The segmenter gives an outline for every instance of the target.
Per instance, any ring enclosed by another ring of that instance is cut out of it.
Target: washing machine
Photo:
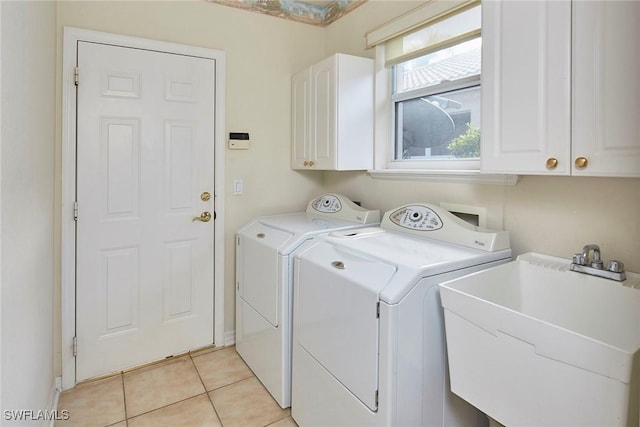
[[[296,254],[294,264],[294,320],[292,386],[292,416],[299,426],[438,426],[475,426],[487,421],[477,410],[450,392],[443,319],[438,283],[509,261],[511,254],[508,232],[483,230],[469,224],[439,206],[426,203],[414,203],[386,212],[380,226],[348,231],[337,231],[304,245]]]
[[[345,231],[380,223],[380,211],[362,208],[340,194],[325,194],[309,202],[305,212],[257,218],[239,230],[236,236],[236,350],[282,408],[289,407],[291,398],[291,349],[293,254],[301,245],[317,236],[333,231]]]

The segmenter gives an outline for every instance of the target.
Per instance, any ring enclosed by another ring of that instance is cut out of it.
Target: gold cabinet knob
[[[313,161],[309,161],[309,166],[313,166],[314,164],[314,162]]]
[[[308,161],[304,161],[303,165],[305,166],[309,166],[309,162]]]
[[[576,167],[581,169],[586,167],[588,165],[588,161],[587,158],[583,157],[579,157],[575,159],[575,165]]]
[[[558,160],[556,158],[550,157],[552,158],[547,159],[546,164],[546,168],[549,169],[554,169],[556,168],[558,164]]]
[[[199,217],[194,217],[192,220],[192,222],[198,221],[205,222],[209,222],[211,219],[211,213],[206,211],[204,213],[203,211]]]
[[[205,191],[206,192],[201,193],[201,197],[200,195],[202,201],[209,201],[211,199],[211,195],[210,193]]]

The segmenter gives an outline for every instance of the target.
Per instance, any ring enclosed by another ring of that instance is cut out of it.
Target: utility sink
[[[452,391],[507,427],[514,426],[639,426],[640,374],[640,288],[640,275],[627,273],[627,281],[619,282],[570,271],[570,261],[534,253],[520,255],[515,261],[441,284],[441,298],[444,311],[451,386]]]

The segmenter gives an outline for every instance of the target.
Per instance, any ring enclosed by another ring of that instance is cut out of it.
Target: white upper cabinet
[[[483,39],[482,64],[482,105],[481,170],[487,172],[533,174],[548,173],[547,160],[557,158],[557,164],[553,170],[554,174],[570,174],[570,105],[571,3],[567,1],[483,1],[482,35]]]
[[[332,170],[364,170],[372,168],[373,160],[373,60],[341,54],[336,54],[292,76],[292,168],[297,169]]]
[[[573,169],[573,175],[640,177],[640,1],[574,1],[573,6],[574,21],[573,62],[573,144],[572,153],[575,161],[580,158],[586,159],[587,166]]]
[[[481,171],[495,173],[608,176],[640,176],[640,52],[634,44],[640,39],[640,2],[614,1],[491,1],[483,2],[482,127]]]

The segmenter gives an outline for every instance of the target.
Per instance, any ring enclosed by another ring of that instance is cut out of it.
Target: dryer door
[[[273,326],[278,327],[280,320],[278,314],[282,281],[288,279],[281,274],[282,268],[278,249],[292,238],[292,234],[284,231],[272,228],[260,223],[248,225],[238,236],[237,249],[237,265],[238,295]]]
[[[380,292],[390,281],[396,270],[394,266],[358,254],[348,253],[326,242],[319,242],[301,255],[296,261],[295,267],[296,305],[295,311],[296,335],[299,344],[332,375],[371,410],[377,410],[376,394],[378,387],[378,368],[379,324],[378,305]]]

